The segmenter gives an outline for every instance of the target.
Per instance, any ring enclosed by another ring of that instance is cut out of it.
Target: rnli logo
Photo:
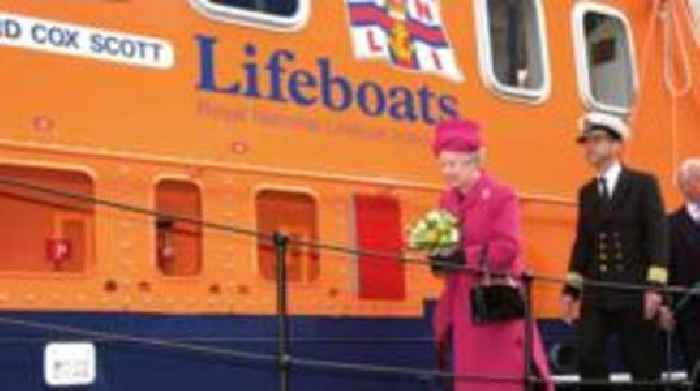
[[[441,17],[439,0],[347,0],[351,35],[355,57],[361,59],[375,59],[384,60],[401,69],[431,73],[456,81],[463,81],[463,76],[457,64],[454,52],[447,37]]]

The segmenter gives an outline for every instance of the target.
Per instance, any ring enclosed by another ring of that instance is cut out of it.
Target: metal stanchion
[[[534,323],[532,305],[532,286],[534,278],[533,274],[529,271],[527,271],[522,274],[522,278],[524,290],[523,294],[525,307],[525,315],[524,346],[523,350],[524,358],[524,390],[529,391],[533,391],[536,382],[533,382],[533,369],[532,364],[534,336]]]
[[[273,243],[275,247],[277,295],[278,334],[277,335],[278,351],[279,391],[287,391],[289,388],[289,377],[290,357],[288,351],[289,344],[287,302],[287,271],[286,258],[288,247],[289,237],[280,232],[276,231],[273,235]]]

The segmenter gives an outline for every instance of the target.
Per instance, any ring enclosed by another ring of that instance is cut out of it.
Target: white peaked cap
[[[591,112],[584,115],[581,119],[579,125],[580,132],[579,141],[585,140],[586,133],[597,128],[604,128],[618,135],[621,140],[625,141],[629,140],[631,136],[631,132],[627,124],[624,120],[617,116],[605,113],[597,112]]]

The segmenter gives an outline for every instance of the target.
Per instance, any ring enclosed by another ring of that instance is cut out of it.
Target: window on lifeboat
[[[479,37],[479,51],[483,76],[488,85],[497,92],[508,96],[538,102],[546,98],[550,89],[550,73],[543,8],[540,0],[480,0],[475,2]]]
[[[626,114],[634,103],[637,89],[637,79],[633,42],[630,25],[624,14],[614,8],[592,3],[580,3],[575,10],[575,29],[576,49],[579,77],[579,86],[587,105],[595,109],[615,113]]]
[[[247,26],[279,30],[295,30],[303,27],[308,18],[311,0],[190,0],[190,4],[198,11],[210,18],[221,22],[239,24]]]
[[[298,11],[299,7],[298,1],[294,0],[281,1],[279,0],[210,0],[210,2],[221,6],[259,12],[272,15],[281,16],[293,16]]]

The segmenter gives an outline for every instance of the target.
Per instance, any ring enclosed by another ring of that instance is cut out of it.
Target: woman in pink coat
[[[480,168],[483,157],[483,151],[479,124],[464,120],[452,120],[438,124],[433,148],[448,188],[443,192],[440,203],[441,207],[450,211],[462,221],[462,243],[466,265],[478,267],[482,251],[486,247],[486,261],[489,269],[495,272],[521,273],[524,269],[521,253],[519,203],[513,190],[493,179]],[[478,325],[473,322],[469,297],[471,288],[480,281],[480,277],[462,270],[447,273],[445,288],[438,302],[434,320],[434,330],[438,350],[443,352],[451,341],[452,345],[454,371],[457,375],[454,381],[455,391],[518,391],[524,389],[523,380],[510,382],[460,378],[461,374],[469,376],[524,379],[524,360],[525,321],[516,320]],[[541,378],[549,379],[549,370],[538,332],[533,326],[533,366]],[[553,384],[547,382],[543,388],[549,391],[555,390]]]

